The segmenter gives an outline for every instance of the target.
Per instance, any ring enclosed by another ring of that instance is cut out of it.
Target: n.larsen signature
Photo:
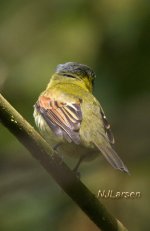
[[[98,198],[109,199],[119,199],[123,198],[128,199],[137,199],[141,198],[141,192],[135,192],[131,191],[133,192],[123,191],[125,192],[116,191],[116,192],[110,189],[108,190],[98,190],[97,198],[98,196]]]

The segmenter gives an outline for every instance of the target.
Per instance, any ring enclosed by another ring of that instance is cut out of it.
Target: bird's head
[[[64,64],[60,64],[56,67],[56,71],[52,78],[54,79],[52,80],[63,81],[68,83],[69,82],[73,83],[78,84],[85,87],[90,91],[92,91],[95,77],[96,77],[95,73],[86,65],[74,62],[68,62]]]

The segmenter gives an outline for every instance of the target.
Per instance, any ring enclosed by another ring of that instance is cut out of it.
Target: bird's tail
[[[95,144],[97,147],[101,152],[106,159],[112,166],[113,167],[116,169],[118,169],[129,174],[129,172],[127,168],[124,164],[120,157],[117,154],[110,145],[106,144],[105,146]]]

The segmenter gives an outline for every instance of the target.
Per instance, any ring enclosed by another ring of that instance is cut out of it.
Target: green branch
[[[48,144],[34,129],[11,105],[7,102],[0,93],[0,120],[4,126],[8,128],[11,133],[15,135],[18,140],[27,148],[34,158],[36,158],[47,171],[55,180],[74,202],[76,202],[78,205],[97,226],[103,231],[127,231],[127,229],[117,220],[109,213],[103,205],[86,187],[67,166],[62,160],[53,150]]]

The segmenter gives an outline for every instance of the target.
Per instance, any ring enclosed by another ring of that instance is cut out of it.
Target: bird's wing
[[[113,144],[115,143],[114,137],[110,127],[110,125],[108,121],[102,108],[101,106],[100,110],[101,116],[103,121],[104,129],[110,143]]]
[[[59,135],[64,137],[68,142],[72,142],[72,141],[77,144],[81,143],[80,142],[79,130],[82,119],[82,114],[80,105],[82,100],[78,99],[72,101],[74,102],[65,102],[57,100],[54,99],[46,96],[40,96],[35,106],[37,110],[42,116],[44,118],[48,125],[55,134],[59,136]]]
[[[100,108],[100,111],[103,122],[104,130],[106,134],[106,136],[104,138],[105,140],[107,136],[107,139],[104,146],[104,144],[99,143],[94,143],[101,152],[109,163],[115,168],[127,173],[129,173],[128,169],[127,168],[121,159],[113,149],[111,146],[111,144],[114,144],[114,137],[112,133],[110,128],[110,124],[109,124],[102,108]]]

